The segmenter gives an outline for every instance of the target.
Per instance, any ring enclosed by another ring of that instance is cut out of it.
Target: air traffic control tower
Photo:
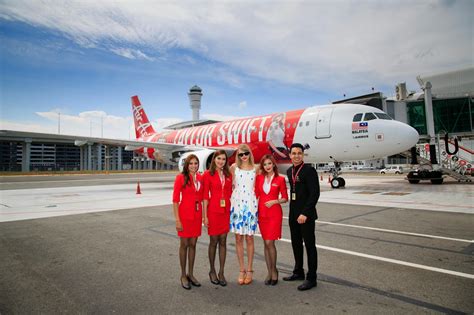
[[[189,90],[188,95],[190,102],[190,106],[193,112],[192,115],[193,122],[199,120],[199,112],[201,108],[201,98],[203,94],[202,93],[202,89],[196,85],[195,85]]]

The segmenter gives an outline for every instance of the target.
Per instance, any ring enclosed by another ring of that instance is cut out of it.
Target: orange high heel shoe
[[[245,282],[246,275],[246,271],[245,270],[241,270],[240,272],[239,270],[239,274],[238,281],[239,285],[243,285]]]
[[[248,284],[252,283],[253,279],[252,280],[253,276],[253,270],[249,270],[246,272],[245,281],[244,279],[244,284],[248,285]]]

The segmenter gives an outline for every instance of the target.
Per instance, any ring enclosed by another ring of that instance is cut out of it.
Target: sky
[[[134,0],[105,1],[0,0],[0,129],[128,139],[134,136],[130,97],[138,95],[155,129],[160,130],[167,125],[192,119],[187,92],[195,84],[203,89],[201,118],[223,120],[297,109],[370,93],[373,88],[388,97],[393,96],[396,83],[406,82],[409,90],[420,91],[415,76],[439,73],[474,66],[473,32],[474,0],[378,1],[374,0],[292,1],[168,1]]]

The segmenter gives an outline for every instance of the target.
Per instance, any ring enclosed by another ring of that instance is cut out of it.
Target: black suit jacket
[[[296,185],[294,186],[292,178],[292,174],[294,166],[292,166],[287,170],[287,174],[290,185],[290,193],[289,197],[290,201],[290,207],[289,220],[296,220],[298,216],[302,214],[312,220],[318,219],[316,207],[320,194],[320,189],[318,175],[316,169],[309,164],[303,164],[305,165],[296,167],[295,174],[301,166],[302,167],[296,179]],[[296,191],[296,200],[292,200],[292,193]]]

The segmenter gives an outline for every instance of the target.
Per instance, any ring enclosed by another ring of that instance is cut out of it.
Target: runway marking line
[[[460,239],[433,235],[407,232],[394,230],[377,228],[364,226],[346,224],[330,222],[326,221],[317,220],[316,223],[323,224],[342,226],[346,226],[347,227],[365,229],[378,231],[397,234],[405,235],[409,235],[422,237],[429,238],[443,239],[445,240],[463,242],[470,243],[474,243],[474,240]],[[288,217],[283,216],[284,219],[288,219]]]
[[[425,206],[421,209],[436,211],[425,207],[428,205],[456,208],[465,208],[474,209],[474,206],[470,205],[458,205],[434,203],[410,201],[391,200],[387,202],[389,203],[396,204],[400,203],[401,204],[412,205],[421,206],[419,205]],[[332,203],[353,204],[350,202],[370,202],[363,205],[371,205],[374,200],[368,199],[360,199],[342,198],[330,197],[333,198],[329,201],[320,199],[321,202]],[[376,200],[376,203],[380,203],[381,201]],[[420,210],[419,208],[414,210]]]
[[[340,253],[371,259],[401,265],[421,269],[441,273],[470,279],[474,279],[474,275],[445,269],[423,265],[389,258],[366,254],[358,252],[340,249],[322,245],[316,245],[317,248],[323,249]],[[287,243],[291,243],[291,240],[281,238],[280,240]],[[254,235],[261,237],[260,233]]]

